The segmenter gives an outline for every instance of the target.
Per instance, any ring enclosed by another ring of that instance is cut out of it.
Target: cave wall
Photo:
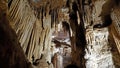
[[[9,15],[10,23],[14,30],[16,31],[19,41],[20,42],[23,49],[26,55],[27,56],[29,61],[30,61],[34,60],[31,58],[34,57],[34,59],[40,59],[41,55],[42,54],[43,54],[50,49],[50,45],[51,37],[50,38],[51,32],[51,14],[50,16],[48,12],[47,11],[46,16],[45,15],[44,17],[42,12],[39,11],[41,10],[36,11],[38,10],[33,10],[36,8],[31,8],[31,6],[27,0],[14,0],[13,2],[12,0],[9,10]]]
[[[114,38],[110,38],[111,32],[114,33],[115,29],[110,27],[114,25],[114,24],[118,24],[114,27],[117,27],[117,29],[120,29],[116,26],[118,26],[119,22],[114,23],[114,21],[117,19],[113,19],[118,16],[113,17],[112,14],[112,12],[115,12],[116,10],[115,8],[120,6],[117,6],[115,1],[109,0],[100,0],[102,1],[95,0],[97,1],[93,1],[89,4],[87,3],[90,3],[86,1],[87,5],[86,3],[84,7],[85,11],[85,15],[84,20],[86,31],[86,39],[87,43],[86,47],[85,51],[86,49],[86,56],[85,54],[86,62],[86,67],[89,68],[105,68],[103,67],[115,68],[113,67],[118,68],[119,66],[119,60],[120,58],[118,58],[119,54],[117,48],[120,48],[115,46],[119,46],[119,44],[115,45],[114,46],[115,42],[111,42],[113,41],[112,39]],[[119,33],[117,33],[115,34],[119,36]],[[117,62],[116,60],[115,58],[117,58]],[[91,12],[88,12],[89,11]],[[91,15],[88,15],[89,14]],[[115,38],[114,39],[115,41]]]
[[[102,16],[98,16],[104,11],[102,9],[104,5],[107,1],[100,0],[102,1],[95,1],[94,3],[90,3],[94,6],[91,6],[85,5],[85,11],[86,15],[84,16],[87,16],[83,18],[86,18],[83,20],[86,20],[87,17],[88,20],[88,21],[84,23],[87,23],[86,28],[87,26],[86,31],[86,36],[87,34],[86,41],[87,39],[86,52],[85,56],[86,62],[86,68],[104,68],[109,67],[114,68],[113,60],[112,59],[112,55],[110,51],[110,48],[108,44],[109,42],[108,43],[108,38],[109,32],[108,34],[108,29],[107,27],[99,28],[100,27],[96,28],[95,27],[94,25],[101,23],[101,24],[105,22],[102,20],[104,20]],[[91,11],[90,15],[91,16],[87,15],[87,13],[90,9]],[[91,9],[92,7],[92,11]],[[90,25],[91,24],[93,25]]]
[[[57,28],[58,27],[56,27],[59,22],[60,18],[58,17],[60,17],[58,13],[59,13],[61,9],[60,8],[64,6],[64,0],[56,0],[58,1],[51,0],[53,1],[47,0],[43,0],[36,2],[32,0],[9,0],[9,8],[8,8],[10,24],[17,34],[19,42],[20,42],[21,46],[23,49],[26,56],[29,61],[35,65],[34,67],[40,67],[42,68],[50,66],[52,56],[51,55],[50,49],[51,47],[51,39],[53,31],[54,30]]]
[[[0,68],[32,68],[31,62],[30,64],[26,57],[21,46],[20,45],[19,40],[18,42],[17,36],[15,32],[10,25],[10,23],[8,17],[8,12],[7,7],[8,9],[7,3],[8,5],[7,0],[0,0],[0,55],[1,53],[0,58]]]
[[[119,60],[120,58],[118,58],[119,54],[119,35],[119,18],[119,1],[115,0],[69,0],[68,3],[69,8],[70,12],[69,15],[70,19],[69,21],[70,27],[72,32],[70,36],[71,36],[72,54],[72,59],[73,64],[75,64],[80,67],[84,67],[85,64],[87,68],[100,68],[109,67],[113,68],[115,67],[119,67]],[[112,35],[113,38],[110,38],[111,34]],[[114,59],[117,58],[118,60]],[[114,40],[111,39],[115,38],[114,39]],[[81,61],[76,61],[79,60]],[[85,56],[85,60],[84,58]]]

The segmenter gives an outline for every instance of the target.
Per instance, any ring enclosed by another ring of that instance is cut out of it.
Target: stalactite
[[[44,52],[48,45],[49,47],[50,45],[48,41],[50,41],[50,37],[46,37],[51,35],[46,35],[50,33],[50,31],[51,27],[48,25],[51,25],[51,15],[48,14],[50,13],[46,13],[46,17],[45,14],[45,10],[46,12],[45,8],[46,9],[44,5],[38,8],[39,7],[35,7],[26,0],[15,0],[13,1],[12,2],[12,3],[9,9],[9,15],[10,23],[13,28],[16,32],[18,36],[19,42],[20,42],[25,54],[26,54],[26,55],[30,62],[32,62],[32,57],[34,54],[35,59],[39,59],[41,54],[43,53],[41,52]],[[48,11],[50,10],[48,9],[47,9]]]

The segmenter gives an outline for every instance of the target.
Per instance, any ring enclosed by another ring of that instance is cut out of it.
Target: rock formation
[[[56,55],[54,54],[58,51],[53,51],[52,47],[56,47],[57,50],[57,47],[59,52],[61,47],[62,48],[67,47],[71,48],[71,60],[70,64],[78,66],[80,68],[119,68],[120,66],[120,18],[119,20],[120,14],[120,1],[118,0],[7,0],[2,0],[4,1],[0,1],[0,51],[1,55],[0,62],[0,66],[6,66],[3,68],[15,68],[17,64],[19,68],[28,68],[32,65],[36,68],[41,68],[52,67],[54,66],[56,68],[63,67],[61,63],[61,66],[60,66],[56,64],[58,59],[52,61]],[[64,40],[69,39],[69,42]],[[2,60],[5,59],[6,57],[6,60]],[[63,35],[61,36],[58,35]]]
[[[0,58],[0,68],[32,68],[31,62],[30,64],[28,60],[27,60],[22,48],[20,45],[19,40],[18,42],[17,36],[15,32],[11,27],[9,24],[10,23],[8,19],[7,6],[7,1],[3,0],[1,0],[0,3],[0,55],[1,53]]]

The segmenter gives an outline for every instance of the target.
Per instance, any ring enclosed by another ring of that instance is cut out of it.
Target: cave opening
[[[69,24],[65,21],[63,21],[59,23],[55,29],[55,31],[53,31],[52,36],[52,44],[51,48],[53,51],[54,56],[53,57],[53,64],[55,68],[60,68],[58,67],[63,68],[67,66],[67,65],[71,64],[71,48],[70,35],[70,31]]]

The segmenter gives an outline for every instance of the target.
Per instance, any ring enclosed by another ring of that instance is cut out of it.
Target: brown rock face
[[[18,41],[16,34],[9,24],[8,17],[7,19],[7,14],[5,10],[2,10],[0,7],[0,14],[1,12],[0,17],[0,68],[32,68],[30,66],[30,62],[29,64],[22,49],[19,42]],[[6,5],[4,3],[2,5]],[[3,0],[3,2],[5,1]],[[1,5],[1,2],[0,4]]]

